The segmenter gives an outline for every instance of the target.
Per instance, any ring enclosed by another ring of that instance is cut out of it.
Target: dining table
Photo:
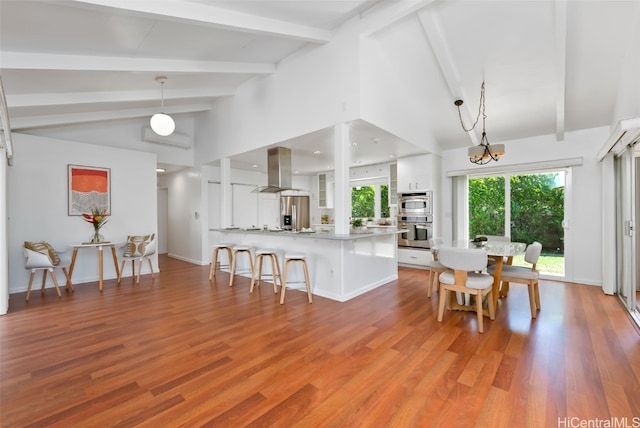
[[[488,257],[495,261],[495,265],[493,275],[492,295],[494,306],[497,310],[497,304],[498,298],[507,296],[509,287],[508,283],[503,283],[501,289],[501,275],[503,264],[511,264],[514,256],[524,254],[527,246],[527,243],[504,241],[483,241],[480,245],[468,240],[453,241],[451,244],[441,244],[432,248],[432,252],[437,253],[439,247],[447,245],[457,248],[478,249],[484,249],[487,253]],[[453,295],[452,298],[452,309],[467,309],[467,305],[458,305]],[[475,307],[470,309],[475,311]]]
[[[117,262],[116,248],[123,244],[119,243],[107,241],[108,242],[92,243],[69,244],[73,249],[71,262],[69,270],[69,279],[72,276],[76,261],[78,250],[84,248],[92,248],[96,249],[98,253],[99,279],[99,291],[103,292],[103,252],[104,248],[111,248],[111,250],[116,276],[119,276],[118,261]]]

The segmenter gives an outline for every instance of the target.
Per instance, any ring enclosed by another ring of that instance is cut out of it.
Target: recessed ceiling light
[[[295,170],[297,171],[294,171],[295,174],[299,174],[299,171]]]
[[[355,147],[358,146],[358,143],[356,142],[352,142],[349,144],[351,147]]]
[[[317,150],[313,152],[313,154],[317,154],[316,155],[321,153],[321,151]]]
[[[166,169],[164,168],[156,168],[156,172],[159,173],[167,172],[166,171]]]
[[[252,164],[253,169],[254,168],[257,168],[259,166],[256,164]]]
[[[391,158],[393,158],[396,157],[392,154],[388,156]]]
[[[356,160],[355,163],[358,164],[362,163],[362,161],[360,160]]]

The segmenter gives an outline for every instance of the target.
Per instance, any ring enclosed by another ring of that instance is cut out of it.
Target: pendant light
[[[473,130],[477,124],[481,115],[483,120],[483,127],[481,140],[479,145],[468,148],[468,156],[471,163],[482,165],[486,164],[492,160],[497,162],[505,152],[505,148],[504,144],[496,144],[492,146],[487,139],[485,123],[486,118],[485,105],[485,82],[483,81],[481,86],[480,103],[478,111],[478,115],[472,127],[467,129],[464,125],[461,114],[460,107],[463,103],[463,100],[459,99],[454,102],[455,105],[458,109],[460,123],[464,131],[469,132]]]
[[[163,92],[164,84],[167,79],[165,76],[159,76],[154,79],[161,84],[161,112],[153,115],[150,120],[150,125],[153,131],[157,134],[161,136],[167,136],[173,133],[175,129],[175,123],[173,119],[162,111],[164,108]]]

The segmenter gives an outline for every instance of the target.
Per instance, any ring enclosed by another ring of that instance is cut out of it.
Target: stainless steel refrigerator
[[[309,228],[310,224],[310,203],[309,196],[281,196],[280,201],[281,213],[280,218],[281,224],[281,228],[287,230],[293,230],[298,231],[303,228]]]

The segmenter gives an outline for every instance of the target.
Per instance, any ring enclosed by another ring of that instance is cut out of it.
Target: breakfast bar
[[[222,242],[234,245],[248,245],[254,250],[258,248],[270,248],[278,250],[281,261],[285,253],[295,252],[306,254],[309,269],[312,294],[343,302],[390,282],[398,278],[397,261],[397,236],[402,230],[390,228],[353,231],[348,235],[338,235],[331,232],[302,232],[274,230],[228,228],[226,229],[210,229],[210,242]],[[302,280],[302,273],[294,271],[288,279],[295,282]],[[248,268],[247,261],[238,259],[238,263],[246,263],[241,268]],[[265,273],[269,272],[270,266],[266,264]]]

